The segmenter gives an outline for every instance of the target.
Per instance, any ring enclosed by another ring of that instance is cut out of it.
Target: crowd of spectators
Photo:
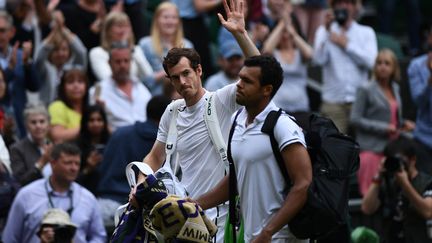
[[[201,57],[205,88],[213,91],[238,80],[238,73],[243,64],[244,55],[231,33],[215,24],[216,13],[224,14],[221,0],[119,0],[115,1],[107,0],[22,0],[17,3],[9,0],[0,10],[0,156],[2,180],[15,181],[22,187],[14,202],[1,208],[0,234],[5,242],[37,242],[37,232],[45,210],[58,205],[66,211],[72,209],[69,216],[76,229],[74,243],[94,238],[94,242],[104,242],[106,237],[102,222],[109,231],[113,226],[113,213],[118,206],[127,201],[129,190],[123,169],[129,161],[142,161],[154,142],[160,117],[169,101],[179,98],[162,66],[163,58],[172,47],[196,48]],[[363,198],[377,182],[376,175],[381,174],[385,145],[401,137],[413,139],[416,153],[416,167],[423,173],[432,174],[432,24],[426,28],[427,36],[416,33],[410,27],[408,55],[420,55],[412,59],[407,70],[401,69],[394,50],[383,48],[373,27],[359,22],[363,9],[361,0],[248,0],[245,9],[248,33],[256,46],[265,54],[274,56],[281,64],[284,74],[283,84],[274,98],[275,104],[291,113],[317,112],[331,118],[342,132],[354,136],[361,146],[360,168],[356,178],[359,196]],[[312,67],[318,67],[322,71],[321,103],[318,108],[311,107],[309,85],[311,80],[308,71]],[[385,8],[387,15],[380,20],[380,30],[388,35],[395,1],[383,1],[376,9]],[[420,29],[419,19],[415,17],[419,10],[418,1],[409,1],[410,25]],[[417,108],[416,117],[405,117],[405,98]],[[17,227],[18,220],[26,218],[27,214],[39,221]],[[37,198],[47,199],[50,205],[31,204]],[[91,219],[83,218],[84,212],[90,212]],[[8,213],[15,215],[12,220],[6,220]],[[424,220],[429,219],[430,214],[421,214]]]

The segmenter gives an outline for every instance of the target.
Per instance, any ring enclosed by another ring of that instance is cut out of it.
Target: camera
[[[388,156],[384,162],[384,167],[386,170],[386,172],[390,174],[394,174],[394,173],[402,170],[402,169],[406,168],[406,164],[404,159],[397,155],[395,156]]]
[[[54,233],[54,241],[55,243],[59,242],[70,242],[74,236],[76,229],[73,227],[65,225],[56,225],[53,227]]]
[[[334,14],[336,22],[341,26],[345,25],[348,19],[348,10],[344,8],[339,8],[334,10]]]

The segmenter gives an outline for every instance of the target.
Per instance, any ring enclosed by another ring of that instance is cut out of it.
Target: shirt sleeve
[[[170,104],[166,109],[161,118],[159,125],[157,136],[157,140],[163,143],[166,143],[168,135],[169,128],[172,114],[172,112],[170,112]]]
[[[92,211],[91,222],[88,234],[89,243],[105,243],[107,235],[104,227],[102,218],[98,204],[95,198],[93,205],[94,205],[94,209]]]
[[[426,67],[422,67],[422,59],[417,59],[412,62],[409,66],[407,71],[408,75],[411,93],[412,98],[414,102],[418,107],[431,105],[427,103],[429,98],[432,94],[432,85],[428,85],[428,81],[427,78],[430,78],[430,74],[426,79],[422,74],[422,68],[428,68]],[[426,63],[423,64],[426,65]]]
[[[302,144],[306,148],[306,144],[305,140],[304,135],[300,127],[286,114],[282,114],[278,120],[275,127],[275,138],[279,145],[280,152],[281,151],[287,146],[291,144],[298,143]]]
[[[9,212],[8,219],[2,234],[2,241],[10,243],[19,243],[23,242],[22,236],[23,234],[25,218],[25,209],[24,211],[25,206],[24,204],[26,200],[23,197],[21,193],[18,193],[14,200]]]
[[[327,63],[329,58],[328,50],[329,34],[327,30],[326,30],[324,26],[320,26],[317,30],[314,42],[314,47],[313,62],[321,66]]]
[[[369,27],[365,27],[362,32],[365,32],[361,36],[361,40],[349,40],[346,47],[346,51],[353,61],[359,65],[365,67],[370,70],[373,68],[378,51],[377,42],[376,36],[373,30]]]

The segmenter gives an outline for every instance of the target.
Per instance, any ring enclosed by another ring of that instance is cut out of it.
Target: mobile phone
[[[99,154],[103,155],[104,154],[105,146],[104,144],[96,144],[95,146],[94,144],[94,148]]]

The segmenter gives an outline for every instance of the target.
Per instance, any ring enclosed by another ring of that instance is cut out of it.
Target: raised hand
[[[244,0],[230,0],[230,6],[228,6],[227,0],[223,0],[223,5],[225,10],[227,14],[227,18],[226,21],[220,13],[217,14],[221,23],[226,29],[232,33],[236,32],[241,33],[245,32],[246,31],[245,27],[244,12]]]
[[[20,42],[16,41],[13,46],[12,50],[8,64],[8,68],[12,70],[15,68],[17,61],[17,55]]]
[[[24,64],[27,64],[31,58],[32,54],[32,42],[30,41],[24,41],[22,45],[22,59]]]

